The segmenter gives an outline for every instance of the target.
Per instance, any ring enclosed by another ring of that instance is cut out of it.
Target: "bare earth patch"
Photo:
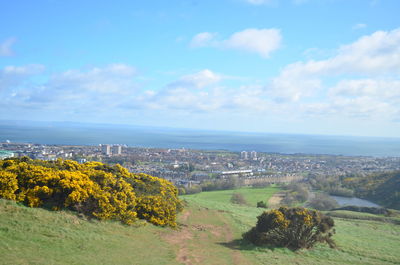
[[[228,245],[234,238],[234,233],[227,217],[221,212],[209,210],[202,208],[195,210],[186,210],[179,216],[178,221],[180,224],[178,229],[169,233],[163,235],[163,239],[170,243],[178,247],[176,259],[179,263],[187,265],[202,264],[251,264],[243,256],[240,250],[228,248],[223,245]]]
[[[285,193],[281,192],[276,192],[268,201],[268,205],[267,203],[268,208],[278,208],[280,205],[280,203],[283,199],[285,195]]]

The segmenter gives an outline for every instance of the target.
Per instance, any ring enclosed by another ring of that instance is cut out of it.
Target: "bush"
[[[327,195],[319,193],[317,193],[316,192],[315,197],[307,204],[311,207],[318,210],[330,210],[339,206],[337,202],[334,199]]]
[[[267,204],[263,201],[259,201],[258,203],[257,201],[257,208],[267,208]]]
[[[102,220],[111,219],[120,221],[126,224],[131,224],[138,218],[145,219],[154,224],[164,226],[176,226],[176,215],[182,208],[181,202],[178,198],[178,192],[171,182],[143,174],[134,174],[119,165],[110,166],[97,162],[91,162],[80,164],[74,161],[64,160],[51,161],[33,160],[28,158],[14,159],[0,161],[0,198],[15,200],[31,207],[43,207],[55,210],[60,210],[64,208],[76,211],[89,217],[93,217]]]
[[[334,222],[332,218],[324,215],[320,212],[299,207],[293,208],[281,207],[281,208],[269,211],[266,211],[256,218],[258,218],[257,225],[247,232],[242,235],[244,239],[256,245],[275,247],[285,247],[294,250],[305,248],[308,249],[313,247],[316,243],[321,242],[328,243],[330,247],[335,247],[335,243],[331,238],[334,232],[333,228]]]
[[[235,204],[246,205],[247,203],[247,202],[243,195],[239,193],[233,193],[231,198],[231,202]]]

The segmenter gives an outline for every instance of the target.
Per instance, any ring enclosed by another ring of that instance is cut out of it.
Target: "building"
[[[257,152],[255,151],[251,151],[250,156],[251,159],[256,160],[257,160]]]
[[[241,153],[241,157],[240,155],[241,159],[247,160],[248,158],[248,152],[246,151],[242,151]]]
[[[122,146],[120,145],[114,145],[113,147],[112,145],[112,150],[111,150],[113,155],[121,155],[122,153]]]
[[[111,146],[107,144],[103,144],[102,146],[101,144],[102,153],[105,155],[111,155]]]

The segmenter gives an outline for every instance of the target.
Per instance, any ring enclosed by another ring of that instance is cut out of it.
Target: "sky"
[[[61,121],[141,125],[163,127],[252,132],[400,137],[400,0],[200,0],[141,1],[43,0],[0,0],[0,120]]]

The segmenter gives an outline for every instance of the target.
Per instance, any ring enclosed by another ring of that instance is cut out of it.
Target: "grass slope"
[[[43,209],[31,208],[17,205],[14,201],[0,200],[0,264],[111,264],[176,264],[174,249],[166,242],[162,241],[159,234],[164,230],[152,225],[140,227],[129,227],[116,222],[86,221],[69,212],[51,212]],[[154,251],[156,248],[156,256]]]
[[[191,205],[195,205],[210,210],[222,211],[228,220],[235,235],[235,240],[225,244],[228,248],[239,250],[244,256],[248,260],[253,264],[400,264],[400,254],[398,250],[399,246],[400,226],[388,223],[376,221],[335,218],[336,226],[336,234],[334,238],[338,245],[338,249],[331,249],[325,245],[319,245],[311,250],[294,252],[284,249],[272,249],[255,247],[240,240],[240,235],[255,225],[256,217],[264,210],[253,207],[240,206],[234,205],[229,202],[229,195],[237,191],[219,191],[192,195],[183,196],[186,201]],[[248,201],[252,200],[257,201],[263,199],[254,194],[254,189],[240,189],[239,192],[243,194]],[[265,190],[271,189],[268,196],[277,191],[277,188],[271,187]],[[352,213],[353,217],[359,213]]]
[[[151,225],[136,227],[130,227],[113,222],[86,221],[69,212],[52,212],[41,209],[31,209],[6,200],[0,200],[0,264],[176,264],[315,264],[400,264],[399,240],[400,226],[384,222],[335,218],[337,232],[334,238],[338,245],[338,249],[331,249],[324,245],[319,245],[312,250],[295,252],[284,249],[272,249],[256,247],[241,241],[241,234],[254,226],[257,217],[264,209],[254,207],[256,202],[262,200],[266,201],[279,190],[276,186],[263,189],[254,189],[248,188],[231,191],[218,191],[182,196],[188,202],[188,206],[179,216],[179,229],[159,228]],[[242,193],[251,206],[243,206],[230,204],[230,195],[235,192]]]

